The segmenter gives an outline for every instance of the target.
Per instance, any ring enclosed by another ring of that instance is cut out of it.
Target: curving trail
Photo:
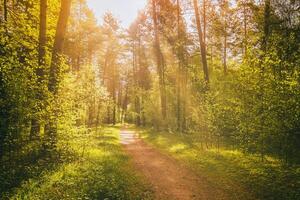
[[[121,140],[125,150],[132,158],[134,163],[137,170],[143,174],[153,187],[155,194],[155,199],[160,200],[195,200],[216,199],[214,195],[203,186],[206,185],[194,174],[183,166],[179,164],[176,160],[165,155],[159,152],[159,151],[145,143],[142,139],[138,138],[137,134],[133,131],[129,131],[125,129],[122,129],[120,134]]]

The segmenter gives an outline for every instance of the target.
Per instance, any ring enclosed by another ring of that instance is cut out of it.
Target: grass
[[[46,169],[36,176],[23,181],[20,186],[16,187],[8,193],[3,193],[0,199],[25,200],[65,200],[71,200],[106,199],[112,200],[116,199],[125,200],[151,199],[153,198],[151,189],[145,182],[141,176],[134,171],[131,161],[122,151],[119,141],[119,129],[114,127],[107,127],[97,132],[93,131],[91,132],[79,131],[76,134],[70,135],[62,141],[66,142],[59,145],[62,146],[68,146],[69,150],[73,154],[65,154],[65,158],[66,162],[61,162],[51,169]]]
[[[262,162],[257,155],[247,155],[237,151],[221,149],[219,151],[213,148],[206,150],[201,149],[199,145],[193,136],[172,134],[173,133],[158,133],[155,131],[149,129],[139,131],[142,137],[149,143],[159,148],[162,152],[170,155],[181,161],[194,171],[212,187],[223,190],[230,198],[228,199],[253,199],[276,200],[293,200],[300,199],[300,170],[299,166],[285,166],[278,160],[269,157],[266,162]]]

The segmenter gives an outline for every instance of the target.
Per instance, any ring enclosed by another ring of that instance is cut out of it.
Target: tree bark
[[[54,43],[52,54],[51,66],[50,67],[50,75],[49,79],[48,88],[51,93],[56,94],[58,89],[59,81],[59,75],[60,71],[59,67],[60,63],[60,57],[62,53],[63,49],[64,40],[67,28],[68,19],[70,14],[71,2],[71,0],[61,0],[61,8],[59,17],[57,25],[56,33]]]
[[[226,34],[227,30],[226,32],[226,26],[225,28],[224,43],[224,50],[223,61],[224,73],[227,74],[227,32]]]
[[[43,84],[45,72],[44,73],[45,65],[46,45],[47,15],[47,0],[40,0],[40,17],[39,34],[39,38],[38,63],[39,65],[36,71],[37,79],[38,79],[37,84],[39,88],[37,89],[39,90],[43,90]],[[30,138],[32,139],[40,136],[40,125],[39,121],[36,116],[32,119],[31,124]],[[42,102],[43,98],[43,91],[39,91],[37,95],[37,100]]]
[[[244,48],[243,49],[244,57],[247,57],[247,51],[248,41],[247,28],[248,30],[247,23],[247,11],[246,7],[247,1],[244,1],[243,4],[243,9],[244,21],[243,19],[244,23],[244,45],[243,43]]]
[[[179,44],[178,47],[178,52],[177,51],[178,57],[178,62],[177,87],[177,128],[180,133],[182,131],[181,108],[181,90],[182,80],[181,76],[182,70],[182,63],[180,55],[181,54],[180,49],[180,47],[179,47],[181,44]],[[178,42],[181,43],[180,38],[180,4],[179,0],[177,0],[177,38]]]
[[[164,70],[165,67],[163,55],[160,46],[160,40],[158,30],[158,24],[156,6],[156,1],[154,0],[152,0],[152,14],[154,26],[155,44],[154,43],[155,49],[155,53],[157,64],[158,73],[159,77],[160,94],[161,100],[161,110],[163,119],[166,119],[167,111],[166,93],[165,80],[165,74],[164,76],[165,68]]]
[[[265,0],[264,15],[264,33],[262,43],[262,49],[265,53],[267,50],[267,46],[269,38],[270,32],[270,17],[271,9],[270,0]]]
[[[8,19],[8,12],[7,1],[9,0],[4,0],[3,4],[4,8],[3,6],[4,12],[4,21],[7,21]]]
[[[39,67],[37,71],[37,75],[43,79],[44,73],[45,57],[46,53],[47,31],[47,0],[40,0],[40,21],[39,44]]]
[[[113,122],[113,125],[117,124],[116,123],[116,103],[117,105],[116,96],[116,89],[115,80],[116,82],[115,78],[115,74],[114,73],[113,88],[113,111],[112,115],[113,114],[112,118]]]
[[[206,13],[206,0],[203,0],[203,41],[206,46],[206,30],[207,26]]]
[[[72,0],[61,0],[61,8],[57,24],[56,34],[55,37],[54,44],[52,52],[52,57],[49,76],[48,89],[53,95],[55,101],[58,90],[60,76],[60,73],[61,55],[63,51],[63,47],[65,35],[67,30],[67,26],[68,20],[70,15],[71,3]],[[45,128],[45,133],[47,138],[46,142],[46,148],[48,147],[53,148],[56,143],[57,138],[57,122],[58,124],[57,117],[57,108],[55,108],[55,104],[54,102],[53,112]]]
[[[261,81],[260,85],[261,85],[260,91],[261,95],[260,99],[261,103],[261,115],[262,115],[260,120],[261,132],[261,136],[260,140],[261,146],[260,150],[261,156],[262,161],[264,161],[265,153],[265,137],[264,135],[266,123],[265,122],[265,118],[263,115],[265,111],[265,107],[264,103],[265,99],[265,92],[264,88],[265,76],[265,67],[263,63],[262,63],[265,58],[268,48],[268,42],[270,34],[270,19],[271,9],[270,0],[265,0],[264,13],[264,26],[262,42],[262,46],[263,56],[260,60],[261,64],[260,75]]]
[[[224,74],[226,75],[228,70],[227,63],[227,44],[228,46],[227,42],[228,38],[227,33],[227,16],[226,12],[228,12],[224,9],[226,9],[227,1],[225,0],[222,2],[224,7],[223,8],[221,12],[222,14],[224,25],[223,23],[224,27],[224,36],[223,40],[224,38],[223,49],[223,66]]]
[[[194,9],[196,20],[198,35],[200,44],[200,48],[201,52],[202,61],[204,76],[206,82],[209,83],[209,75],[207,61],[206,48],[205,44],[203,40],[203,36],[201,24],[197,0],[193,0],[194,5]]]

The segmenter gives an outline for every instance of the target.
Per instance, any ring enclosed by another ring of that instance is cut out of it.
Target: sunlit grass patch
[[[141,137],[164,152],[173,156],[184,163],[193,170],[212,187],[225,191],[231,199],[274,199],[278,200],[289,199],[293,200],[300,199],[300,173],[299,166],[285,166],[278,159],[271,157],[266,157],[263,163],[258,155],[250,154],[245,154],[240,151],[221,148],[219,149],[210,147],[209,149],[203,148],[192,136],[171,134],[166,132],[158,133],[153,130],[140,130]]]
[[[174,152],[175,153],[183,151],[183,150],[188,146],[182,143],[178,143],[180,144],[172,145],[170,148],[170,152]]]
[[[57,200],[64,199],[106,199],[118,199],[122,200],[131,199],[152,199],[152,193],[148,185],[145,184],[141,177],[136,174],[131,165],[128,157],[124,154],[119,142],[119,129],[112,127],[100,130],[96,133],[93,131],[89,133],[79,133],[68,141],[69,145],[73,150],[76,156],[71,162],[64,163],[58,166],[53,170],[46,171],[37,177],[24,182],[21,187],[15,189],[14,193],[6,196],[12,199],[22,199],[34,200],[53,199]]]

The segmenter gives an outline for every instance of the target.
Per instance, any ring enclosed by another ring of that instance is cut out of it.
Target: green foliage
[[[138,179],[129,168],[123,167],[129,163],[117,144],[117,139],[98,134],[98,130],[106,123],[130,122],[142,126],[149,126],[172,133],[185,134],[186,137],[156,136],[164,141],[183,141],[167,149],[172,153],[188,151],[182,158],[191,161],[193,156],[198,158],[191,164],[202,170],[214,172],[226,180],[233,179],[239,181],[260,198],[299,198],[294,182],[299,175],[300,134],[300,56],[299,1],[256,1],[252,0],[202,1],[200,5],[204,39],[206,46],[210,77],[210,82],[204,81],[198,43],[193,20],[185,17],[186,11],[193,8],[189,1],[154,1],[156,9],[154,14],[150,4],[137,18],[127,31],[120,28],[118,20],[109,13],[105,14],[103,24],[99,25],[85,1],[72,1],[72,9],[62,55],[58,55],[58,61],[49,85],[49,69],[53,60],[52,52],[61,0],[48,1],[47,16],[47,38],[43,66],[39,66],[39,43],[40,1],[23,1],[5,1],[8,7],[7,20],[0,11],[0,192],[7,197],[12,190],[15,199],[49,198],[56,199],[60,196],[66,199],[79,198],[106,198],[117,199],[150,198],[142,186],[134,190],[134,185],[138,184]],[[234,175],[227,166],[239,172]],[[44,74],[40,75],[37,69],[42,69]],[[155,29],[153,16],[157,17]],[[100,140],[103,146],[95,144]],[[235,149],[232,155],[228,149]]]
[[[9,194],[4,193],[1,199],[5,199],[9,197],[9,199],[121,199],[152,199],[152,193],[148,186],[142,180],[133,170],[129,159],[122,151],[119,141],[119,128],[104,128],[96,132],[95,130],[77,129],[71,135],[70,133],[62,140],[58,146],[59,149],[64,150],[64,155],[61,163],[56,163],[52,169],[45,170],[41,173],[37,174],[28,180],[23,182],[21,186],[15,189]],[[64,143],[68,143],[69,153],[65,150]],[[44,165],[48,165],[50,161],[44,162],[40,160]],[[30,166],[34,172],[35,166]]]

